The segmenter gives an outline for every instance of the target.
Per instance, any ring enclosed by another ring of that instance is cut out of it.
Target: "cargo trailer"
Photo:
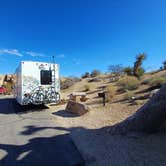
[[[59,69],[59,65],[54,63],[39,62],[29,61],[21,61],[15,72],[15,76],[14,95],[16,99],[19,104],[23,105],[36,104],[34,105],[53,103],[58,103],[60,99],[60,86]]]

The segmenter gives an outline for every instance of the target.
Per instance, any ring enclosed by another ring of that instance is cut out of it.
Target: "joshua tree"
[[[146,54],[144,53],[142,53],[136,56],[136,60],[134,64],[134,67],[133,72],[134,76],[139,77],[140,77],[140,71],[139,73],[142,63],[142,61],[146,59]]]

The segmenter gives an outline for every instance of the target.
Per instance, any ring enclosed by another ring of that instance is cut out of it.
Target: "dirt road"
[[[0,166],[38,166],[38,165],[42,166],[46,166],[46,165],[50,166],[54,165],[61,166],[73,166],[84,165],[82,158],[76,147],[70,138],[67,132],[60,130],[55,118],[49,111],[49,109],[43,108],[33,111],[33,107],[31,111],[26,111],[30,108],[24,108],[24,111],[20,111],[23,109],[18,106],[14,99],[8,99],[0,99]]]

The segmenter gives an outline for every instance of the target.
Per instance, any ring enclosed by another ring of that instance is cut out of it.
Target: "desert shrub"
[[[61,82],[61,90],[66,89],[70,87],[75,84],[75,83],[80,81],[80,79],[76,77],[71,77],[73,78],[67,78],[66,80],[62,81]]]
[[[129,76],[133,75],[133,68],[129,67],[125,67],[127,68],[123,68],[125,69],[123,70],[125,74],[127,74]]]
[[[112,74],[116,74],[114,75],[118,76],[120,75],[123,74],[123,70],[124,70],[122,65],[118,64],[119,65],[111,65],[108,67],[108,71]]]
[[[163,86],[161,85],[166,84],[166,78],[164,77],[157,77],[155,78],[151,78],[153,79],[149,80],[149,85],[152,86]]]
[[[127,100],[131,99],[132,96],[133,98],[134,94],[132,91],[126,91],[126,93],[124,95],[124,99]]]
[[[146,85],[148,85],[150,83],[150,79],[145,79],[143,80],[142,80],[141,84]]]
[[[100,71],[95,69],[96,70],[93,70],[90,76],[93,77],[95,77],[101,74]]]
[[[82,75],[82,78],[89,78],[90,77],[90,73],[88,72],[84,72],[86,73]]]
[[[117,87],[112,85],[108,85],[106,88],[106,102],[111,102],[115,96],[117,91]]]
[[[140,82],[136,77],[132,76],[127,76],[122,78],[118,81],[117,85],[119,86],[126,91],[129,90],[134,90],[138,88],[140,84]]]
[[[138,78],[139,78],[144,75],[145,71],[142,67],[140,68],[139,68],[137,72]]]
[[[85,92],[90,91],[91,88],[90,85],[86,84],[85,86],[84,84],[84,90]]]

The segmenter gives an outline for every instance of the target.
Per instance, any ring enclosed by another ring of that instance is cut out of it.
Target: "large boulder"
[[[110,133],[113,134],[125,134],[129,132],[142,132],[149,133],[156,132],[166,121],[166,85],[164,85],[156,94],[152,96],[152,98],[135,113],[134,114],[123,121],[117,124],[116,124],[110,128]]]
[[[66,109],[65,110],[72,113],[79,115],[82,115],[88,112],[89,111],[89,107],[84,104],[78,103],[79,102],[69,101],[67,104]]]

